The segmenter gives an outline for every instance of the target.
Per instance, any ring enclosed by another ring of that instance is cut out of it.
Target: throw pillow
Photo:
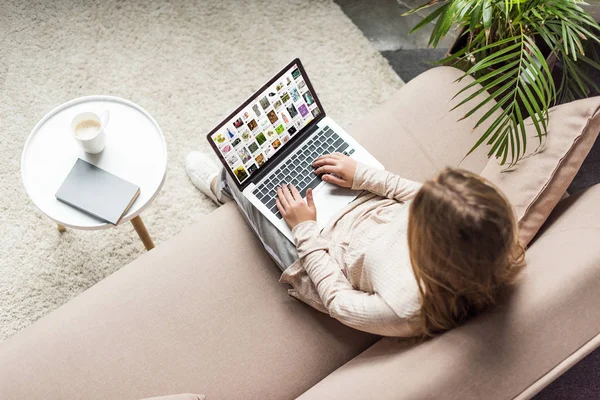
[[[554,107],[550,110],[546,142],[541,152],[520,161],[513,170],[502,172],[506,167],[500,166],[497,159],[490,159],[481,175],[493,183],[502,190],[515,209],[519,223],[519,242],[524,246],[528,245],[566,191],[594,143],[600,131],[600,96],[572,102]],[[529,149],[538,144],[533,124],[529,118],[526,122],[528,133]]]

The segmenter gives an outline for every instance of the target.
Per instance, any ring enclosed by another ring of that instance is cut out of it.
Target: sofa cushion
[[[600,200],[600,184],[577,195],[572,196],[560,202],[536,241],[526,253],[527,264],[521,281],[510,298],[503,306],[434,339],[417,345],[413,341],[385,338],[329,376],[307,392],[299,399],[362,399],[375,397],[379,399],[507,399],[515,397],[600,333],[600,291],[598,285],[600,278],[600,216],[597,211]]]
[[[519,222],[519,240],[524,247],[530,242],[567,189],[593,145],[600,131],[600,97],[594,97],[558,106],[550,110],[549,117],[547,138],[542,152],[524,159],[517,164],[512,170],[505,172],[506,166],[500,166],[495,158],[490,160],[482,173],[483,176],[498,186],[506,195],[515,208]],[[530,151],[533,143],[537,145],[534,127],[528,118],[528,132]]]
[[[289,297],[285,286],[278,283],[280,272],[246,224],[235,205],[230,203],[205,216],[173,238],[144,255],[0,345],[0,398],[4,400],[37,399],[137,399],[167,393],[203,393],[210,399],[232,399],[249,398],[282,399],[299,395],[335,369],[364,350],[378,339],[374,336],[353,330]]]

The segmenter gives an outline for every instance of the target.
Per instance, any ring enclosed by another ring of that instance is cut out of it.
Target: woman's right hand
[[[313,168],[315,168],[315,174],[322,175],[322,180],[345,188],[351,188],[353,183],[355,173],[357,166],[357,161],[345,155],[336,152],[331,154],[322,156],[316,159],[313,163]]]

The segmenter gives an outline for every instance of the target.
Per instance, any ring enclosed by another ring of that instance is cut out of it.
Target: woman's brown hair
[[[513,284],[524,265],[524,249],[518,244],[517,225],[514,212],[504,195],[490,183],[479,176],[463,170],[446,168],[433,180],[425,182],[413,200],[410,209],[408,228],[408,243],[413,271],[419,285],[421,308],[417,316],[423,336],[431,336],[456,327],[468,319],[497,304],[503,290]]]

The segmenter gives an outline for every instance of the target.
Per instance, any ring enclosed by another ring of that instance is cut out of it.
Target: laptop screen
[[[249,177],[266,165],[267,161],[289,144],[290,140],[322,112],[301,67],[298,62],[292,64],[278,75],[274,81],[250,99],[246,104],[223,123],[210,137],[216,146],[222,158],[230,169],[240,185],[247,181]]]

